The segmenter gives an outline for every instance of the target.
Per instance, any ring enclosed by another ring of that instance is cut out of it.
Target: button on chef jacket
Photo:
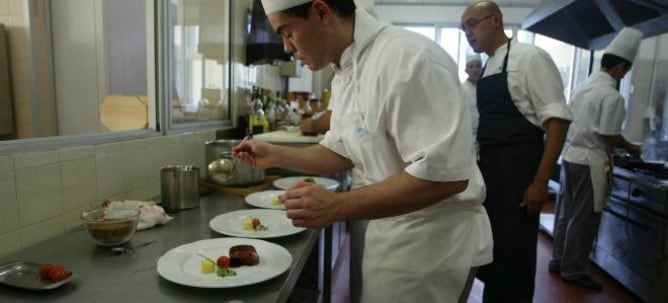
[[[358,9],[355,16],[354,43],[344,51],[332,83],[332,113],[331,128],[320,144],[352,161],[356,167],[361,168],[363,182],[368,185],[380,182],[402,171],[420,179],[443,182],[469,180],[468,188],[463,192],[423,209],[407,214],[370,221],[367,230],[363,266],[363,298],[372,292],[382,293],[378,298],[386,298],[393,302],[428,302],[422,299],[442,298],[445,270],[467,268],[492,262],[492,240],[489,220],[482,205],[485,195],[484,181],[477,167],[472,149],[473,140],[468,106],[457,78],[457,65],[438,45],[423,37],[378,21]],[[409,277],[435,277],[420,280],[421,286],[402,278]],[[400,294],[404,288],[413,292]],[[409,196],[405,203],[411,203]]]
[[[528,121],[544,130],[544,123],[550,118],[558,118],[569,121],[573,120],[573,116],[564,99],[563,84],[557,68],[547,52],[539,48],[535,48],[523,43],[519,43],[513,38],[511,50],[509,55],[507,68],[508,76],[508,89],[516,107]],[[508,51],[507,45],[503,43],[487,61],[482,78],[502,72],[504,58]],[[536,73],[542,73],[540,77],[536,77]],[[544,74],[545,70],[552,70]]]

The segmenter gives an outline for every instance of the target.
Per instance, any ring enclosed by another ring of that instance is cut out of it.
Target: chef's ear
[[[330,6],[324,1],[322,0],[314,0],[312,6],[314,12],[319,21],[329,21],[332,16],[334,13]]]

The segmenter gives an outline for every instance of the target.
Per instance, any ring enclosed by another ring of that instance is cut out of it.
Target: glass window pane
[[[566,97],[570,96],[571,86],[571,78],[573,59],[575,47],[571,45],[562,42],[542,35],[536,34],[534,38],[535,45],[541,48],[550,54],[558,69],[564,85],[564,94]]]
[[[435,27],[431,26],[406,26],[405,29],[421,34],[430,39],[434,41],[436,40],[436,31]]]
[[[230,120],[229,83],[229,71],[230,65],[228,57],[229,33],[228,1],[182,0],[173,0],[175,5],[171,11],[173,23],[172,28],[174,37],[172,62],[173,66],[171,116],[172,124],[218,120]]]

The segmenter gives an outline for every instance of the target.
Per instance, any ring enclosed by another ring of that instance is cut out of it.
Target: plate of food
[[[73,280],[73,274],[61,264],[42,264],[24,261],[14,261],[0,266],[0,283],[11,286],[21,288],[33,290],[47,290],[56,288],[68,283]]]
[[[287,249],[279,245],[258,239],[238,238],[217,238],[197,241],[173,248],[159,258],[157,264],[157,272],[163,278],[174,283],[187,286],[203,288],[228,288],[249,285],[269,280],[283,273],[290,268],[292,261],[292,256]]]
[[[306,229],[294,226],[289,218],[287,218],[285,211],[272,209],[250,209],[228,212],[214,217],[209,223],[210,228],[219,233],[230,236],[252,238],[273,238],[286,236],[296,234]]]
[[[339,182],[335,180],[328,178],[323,177],[307,176],[295,176],[291,177],[287,177],[278,179],[273,182],[273,186],[277,188],[286,190],[290,188],[292,185],[298,181],[302,181],[311,182],[315,183],[324,187],[331,191],[336,191],[339,187]]]
[[[249,195],[245,197],[245,200],[249,205],[262,208],[273,209],[285,209],[285,207],[279,200],[279,196],[285,192],[285,190],[265,190],[267,191],[256,192]]]

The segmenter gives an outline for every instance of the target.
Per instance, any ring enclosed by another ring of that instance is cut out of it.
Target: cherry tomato
[[[71,272],[63,268],[59,268],[55,270],[51,270],[49,277],[49,279],[55,282],[61,281],[71,276]]]
[[[39,270],[39,274],[41,278],[45,279],[49,277],[49,274],[52,268],[53,268],[53,264],[48,264],[41,264]]]
[[[261,223],[260,219],[256,218],[253,218],[252,220],[252,224],[254,228],[255,228],[261,225]]]
[[[219,256],[216,263],[219,268],[228,268],[230,265],[230,258],[227,256]]]

